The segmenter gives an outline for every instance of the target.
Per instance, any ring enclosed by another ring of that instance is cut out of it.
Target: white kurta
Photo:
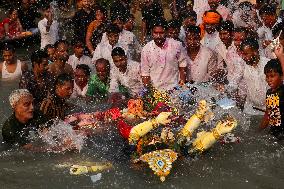
[[[177,41],[173,39],[167,38],[163,47],[161,48],[157,46],[153,40],[149,42],[143,47],[141,55],[141,72],[142,76],[150,76],[153,86],[159,90],[170,90],[177,86],[179,81],[179,67],[186,67],[187,63],[186,56],[186,52],[181,42]]]
[[[265,110],[265,106],[266,92],[268,88],[265,75],[264,72],[264,68],[269,59],[268,59],[264,57],[260,57],[260,59],[259,63],[256,68],[246,64],[244,66],[244,71],[243,76],[239,85],[239,95],[240,95],[247,98],[246,99],[244,107],[244,112],[251,115],[260,115],[264,114],[263,112],[253,109],[253,107],[256,107]]]
[[[45,46],[49,44],[51,44],[53,45],[59,38],[58,32],[59,28],[58,22],[55,20],[53,20],[53,21],[48,32],[46,30],[47,23],[47,19],[45,18],[38,22],[38,28],[40,32],[41,36],[41,49],[44,49]]]
[[[71,98],[84,97],[86,97],[86,95],[88,88],[88,84],[82,89],[77,85],[75,81],[74,80],[73,94],[72,92]]]
[[[110,86],[109,91],[110,93],[115,92],[119,92],[119,84],[120,84],[127,88],[132,96],[138,95],[139,91],[140,93],[143,87],[140,71],[140,63],[130,60],[128,60],[127,65],[127,69],[125,73],[120,72],[118,69],[112,69],[110,76]]]
[[[216,70],[217,66],[217,57],[215,52],[204,46],[201,46],[199,52],[194,60],[191,60],[187,55],[187,62],[188,76],[188,80],[192,80],[199,83],[202,82],[206,82],[209,80],[210,76],[211,73]]]

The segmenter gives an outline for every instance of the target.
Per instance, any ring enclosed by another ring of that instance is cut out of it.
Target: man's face
[[[196,48],[200,46],[200,42],[201,38],[199,34],[193,33],[187,33],[186,36],[186,46],[189,48]]]
[[[73,92],[73,84],[74,86],[73,82],[67,81],[65,81],[63,85],[60,85],[56,87],[56,95],[63,99],[68,99],[71,95]]]
[[[14,53],[12,51],[8,50],[4,50],[3,52],[3,56],[4,62],[5,60],[7,64],[9,64],[13,62],[14,57]]]
[[[265,74],[266,76],[266,81],[270,88],[273,90],[277,89],[282,83],[282,79],[283,77],[278,73],[272,70]]]
[[[246,64],[250,65],[254,65],[258,59],[259,55],[258,50],[255,49],[249,46],[244,46],[242,50],[241,57],[242,55],[242,59],[246,62]]]
[[[164,43],[166,39],[166,33],[165,29],[161,26],[155,26],[152,30],[152,36],[154,41],[157,46],[162,46]]]
[[[124,28],[128,31],[132,31],[135,25],[135,20],[132,18],[131,18],[124,24]]]
[[[195,26],[197,22],[195,18],[193,17],[188,17],[183,21],[183,25],[187,27],[190,26]]]
[[[179,28],[168,28],[167,33],[167,37],[175,39],[178,39],[179,37]]]
[[[107,81],[108,77],[109,79],[110,74],[110,70],[107,66],[107,64],[103,63],[97,63],[96,66],[96,71],[97,75],[101,81]]]
[[[112,58],[115,65],[120,71],[126,69],[127,67],[127,57],[125,56],[113,56]]]
[[[234,44],[235,45],[238,50],[240,47],[241,42],[245,39],[245,33],[243,32],[234,32],[233,36]]]
[[[24,121],[26,122],[33,118],[34,107],[33,104],[33,99],[32,95],[28,95],[21,97],[21,98],[16,104],[14,108],[15,113],[17,117],[18,117],[22,120],[26,120]]]
[[[211,9],[212,10],[216,10],[217,9],[219,5],[221,0],[208,0],[208,3]]]
[[[228,44],[232,42],[232,33],[230,31],[226,30],[222,30],[219,32],[219,36],[221,40],[224,44]]]
[[[67,50],[67,45],[64,43],[60,43],[56,49],[55,50],[55,59],[59,60],[63,62],[66,62],[68,59],[69,58]]]
[[[95,13],[96,14],[95,18],[96,16],[96,20],[101,20],[99,21],[105,20],[105,16],[103,12],[101,10],[97,10]]]
[[[121,19],[117,19],[113,21],[113,24],[117,25],[120,31],[124,30],[123,29],[124,23]]]
[[[85,8],[89,8],[90,6],[90,0],[82,0],[82,7]]]
[[[18,14],[17,10],[14,10],[10,16],[11,21],[12,20],[14,20],[18,19]]]
[[[119,34],[117,33],[107,33],[107,37],[110,45],[113,46],[115,46],[118,42],[119,38]]]
[[[38,72],[41,76],[46,70],[47,72],[48,66],[48,59],[47,58],[43,58],[41,63],[39,64],[35,64],[34,71],[35,69],[37,73]]]
[[[205,24],[205,29],[208,34],[213,34],[215,32],[218,25],[219,24]]]

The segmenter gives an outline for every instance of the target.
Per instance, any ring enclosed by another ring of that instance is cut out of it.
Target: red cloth
[[[134,126],[129,125],[122,119],[121,119],[117,122],[117,126],[121,135],[124,139],[128,140],[130,133],[130,132],[133,127]]]
[[[161,102],[158,102],[152,111],[153,114],[156,115],[157,115],[162,112],[171,112],[171,108],[165,103]]]
[[[20,26],[18,22],[17,21],[13,21],[13,23],[10,18],[5,18],[3,21],[3,25],[7,24],[9,25],[8,29],[9,27],[9,37],[12,38],[17,36],[17,33],[18,35],[21,31],[20,30]]]

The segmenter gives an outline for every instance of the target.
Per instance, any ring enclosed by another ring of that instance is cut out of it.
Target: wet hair
[[[112,33],[119,34],[120,32],[120,31],[119,27],[115,24],[109,24],[107,28],[106,29],[106,33],[108,34]]]
[[[57,41],[56,41],[54,45],[54,48],[57,49],[59,45],[63,43],[63,44],[68,45],[68,42],[65,40],[61,39]]]
[[[13,12],[16,11],[18,12],[18,9],[14,7],[13,7],[9,9],[8,14],[8,15],[12,15]]]
[[[188,18],[195,18],[193,19],[197,20],[197,13],[194,11],[189,11],[187,12],[186,12],[183,14],[183,18],[182,19],[184,20]]]
[[[50,10],[50,5],[47,3],[43,5],[41,9],[43,12],[48,10],[49,8]]]
[[[240,49],[243,50],[245,46],[248,46],[256,50],[260,49],[259,48],[259,45],[257,40],[254,38],[248,38],[243,41],[242,42],[240,45]]]
[[[283,74],[283,73],[280,61],[277,59],[272,59],[268,61],[264,68],[264,73],[266,74],[273,71],[276,73],[278,73],[281,77]]]
[[[103,58],[100,58],[96,60],[95,65],[96,66],[99,64],[105,64],[105,65],[109,70],[110,68],[110,64],[108,60]]]
[[[2,49],[4,51],[10,51],[14,53],[15,52],[15,48],[12,44],[8,43],[5,43]]]
[[[273,27],[272,32],[272,33],[275,38],[278,37],[278,36],[282,30],[281,37],[282,38],[284,38],[284,22],[282,21],[280,22]]]
[[[60,74],[56,79],[54,83],[54,88],[55,90],[57,86],[61,86],[65,84],[65,82],[69,82],[73,83],[74,82],[73,78],[70,74],[64,73],[62,74]]]
[[[42,50],[37,50],[32,53],[30,58],[32,63],[32,67],[34,67],[35,64],[40,64],[42,63],[42,59],[47,58],[48,58],[48,55],[46,51]]]
[[[113,14],[115,15],[111,15],[111,22],[114,22],[116,20],[122,21],[124,24],[127,20],[127,19],[126,15],[122,14]]]
[[[84,48],[85,45],[84,44],[81,40],[77,39],[76,39],[71,42],[71,43],[73,47],[80,47]]]
[[[185,28],[185,30],[186,34],[191,33],[198,35],[201,35],[201,30],[199,26],[189,26]]]
[[[259,15],[261,16],[265,14],[272,15],[276,15],[276,8],[273,6],[271,6],[266,4],[262,6],[259,11]]]
[[[44,49],[46,51],[46,53],[49,48],[54,48],[54,45],[50,44],[47,44]]]
[[[84,71],[83,72],[86,74],[84,75],[90,76],[91,70],[89,66],[85,64],[80,64],[76,66],[76,69],[80,69]]]
[[[223,30],[230,31],[228,32],[233,32],[234,30],[234,26],[233,22],[228,20],[229,21],[222,21],[219,26],[218,29],[219,32]]]
[[[124,52],[123,48],[119,47],[117,47],[113,49],[111,54],[112,58],[114,56],[126,56],[125,51]]]
[[[154,19],[150,24],[151,31],[154,27],[160,26],[164,28],[165,29],[167,29],[167,24],[168,26],[166,19],[162,17],[157,17],[159,18]]]
[[[170,20],[168,23],[168,28],[173,28],[178,29],[182,26],[181,25],[179,20],[172,19],[174,20]]]

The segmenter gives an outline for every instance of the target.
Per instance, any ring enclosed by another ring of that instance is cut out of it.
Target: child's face
[[[271,89],[274,90],[278,88],[282,83],[282,79],[283,77],[278,73],[273,70],[272,70],[265,74],[266,76],[266,81]]]
[[[80,86],[87,83],[89,79],[89,78],[82,69],[75,69],[75,74],[74,72],[75,78],[75,83]]]
[[[74,53],[76,57],[82,57],[84,53],[84,49],[83,46],[75,46],[73,50],[74,50]]]
[[[107,68],[107,64],[103,63],[97,63],[96,65],[96,69],[97,75],[101,81],[107,81],[107,80],[109,77],[110,71],[108,67]]]
[[[113,46],[116,44],[117,44],[119,38],[119,34],[117,33],[108,33],[107,36],[108,40],[110,45]]]
[[[65,81],[63,85],[58,85],[56,88],[56,95],[63,99],[68,99],[71,95],[73,92],[73,82],[69,81]]]
[[[14,54],[13,52],[8,50],[4,50],[3,52],[3,56],[4,62],[5,60],[7,64],[12,63],[13,62]]]
[[[179,37],[179,28],[168,28],[167,33],[167,37],[175,39],[178,39]]]
[[[126,56],[113,56],[112,58],[115,65],[119,70],[123,70],[123,69],[127,68],[127,60]]]
[[[263,21],[265,26],[268,26],[266,27],[272,28],[275,23],[277,18],[276,19],[276,15],[263,14],[262,16],[261,14],[261,18]]]

